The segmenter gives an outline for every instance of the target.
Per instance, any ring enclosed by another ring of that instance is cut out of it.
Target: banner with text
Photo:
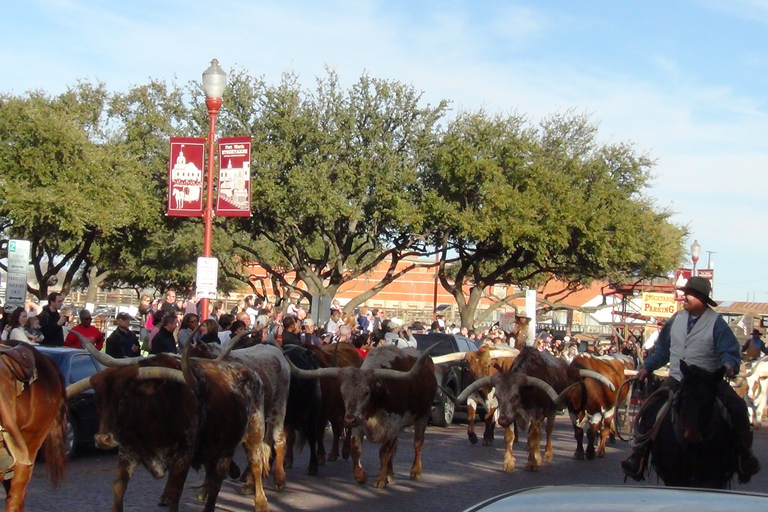
[[[203,197],[204,183],[203,179],[205,144],[205,139],[199,138],[170,138],[170,152],[168,182],[168,200],[167,215],[171,216],[192,217],[202,217],[204,206]]]
[[[219,158],[219,170],[216,209],[216,216],[231,217],[246,217],[251,216],[250,174],[251,154],[251,137],[237,137],[235,138],[223,138],[218,140]]]
[[[642,314],[646,316],[670,318],[677,310],[678,305],[675,294],[647,292],[642,292]]]

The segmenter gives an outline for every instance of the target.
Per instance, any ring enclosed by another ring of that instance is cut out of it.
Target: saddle
[[[30,383],[36,379],[37,375],[34,353],[32,348],[21,343],[15,346],[11,346],[0,344],[0,358],[6,365],[17,380],[26,384]]]

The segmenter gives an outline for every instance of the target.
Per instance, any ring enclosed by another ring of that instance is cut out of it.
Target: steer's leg
[[[123,512],[123,500],[127,489],[128,483],[136,466],[136,462],[128,460],[122,452],[119,452],[118,457],[118,463],[116,471],[115,479],[113,482],[113,503],[112,512]]]
[[[362,451],[362,431],[360,428],[356,428],[351,436],[351,455],[353,463],[353,473],[355,481],[361,485],[367,483],[367,475],[360,462]]]
[[[474,424],[476,417],[476,411],[477,403],[474,396],[470,396],[467,401],[467,422],[468,420],[467,435],[469,440],[471,444],[476,444],[478,440],[478,436],[476,434],[474,430]]]
[[[516,463],[513,452],[513,447],[515,439],[515,435],[514,430],[512,424],[511,426],[506,427],[504,432],[505,444],[506,449],[505,452],[505,456],[503,466],[503,470],[506,472],[512,472],[515,468]]]
[[[330,419],[332,430],[332,444],[330,453],[328,455],[328,461],[336,461],[339,456],[339,446],[340,440],[345,431],[343,427],[342,421],[341,417],[334,417]]]
[[[538,471],[538,467],[541,462],[540,443],[542,418],[532,418],[530,422],[528,433],[528,442],[529,452],[528,461],[525,470],[534,472]]]
[[[584,454],[583,441],[584,433],[583,429],[581,425],[581,420],[578,415],[574,412],[570,410],[570,416],[572,423],[574,431],[574,437],[576,441],[577,446],[573,456],[577,460],[584,460]]]
[[[595,417],[591,417],[588,425],[587,426],[587,439],[588,441],[586,451],[586,460],[594,460],[596,455],[595,445],[595,441],[597,434],[598,425],[595,421]]]
[[[295,427],[291,426],[289,427],[285,427],[285,432],[286,444],[284,460],[284,469],[291,469],[293,465],[293,451],[295,443],[296,436],[296,432]]]
[[[159,505],[167,505],[169,512],[177,512],[184,484],[186,480],[190,466],[188,462],[186,463],[180,461],[173,465],[169,470],[169,474],[167,482],[160,500]],[[206,469],[206,476],[201,493],[207,493],[208,489],[208,482],[210,477]]]
[[[417,420],[414,426],[414,461],[411,469],[410,476],[410,480],[419,480],[421,476],[422,471],[421,454],[424,442],[424,436],[428,420],[426,416],[424,418]]]
[[[374,483],[374,487],[378,488],[382,488],[386,487],[390,479],[390,473],[393,473],[392,466],[392,459],[397,448],[398,439],[396,437],[392,439],[386,439],[383,441],[379,452],[380,456],[380,471]]]
[[[203,512],[214,512],[216,503],[224,477],[228,470],[230,459],[228,458],[216,462],[205,464],[206,477],[204,486],[207,492],[206,503]]]
[[[547,417],[546,436],[546,441],[543,461],[547,462],[552,461],[553,457],[552,434],[555,420],[555,414],[554,412],[549,416]]]
[[[265,431],[264,414],[260,410],[259,412],[251,416],[243,443],[249,463],[250,472],[249,479],[253,481],[254,503],[254,508],[256,512],[266,512],[268,509],[267,499],[263,487],[263,478],[269,474],[269,462],[271,451],[267,442],[265,442]]]
[[[281,425],[273,425],[273,438],[275,454],[274,467],[274,473],[273,475],[275,487],[277,491],[281,491],[284,489],[286,481],[286,476],[284,463],[286,448],[286,434]]]
[[[611,418],[606,417],[603,421],[596,425],[598,429],[600,429],[599,435],[600,439],[596,455],[599,458],[604,458],[606,451],[607,441],[611,434]]]
[[[351,442],[352,434],[351,429],[345,428],[343,432],[344,438],[342,452],[342,457],[344,460],[348,460],[350,456],[351,450]]]

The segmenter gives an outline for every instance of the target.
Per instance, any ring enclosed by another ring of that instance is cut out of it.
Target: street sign
[[[218,258],[199,257],[197,262],[196,283],[196,297],[203,299],[215,299],[217,295],[218,269]]]
[[[8,247],[8,257],[6,291],[5,300],[6,308],[24,307],[26,300],[27,274],[30,258],[30,251],[31,245],[29,241],[23,240],[10,240]]]

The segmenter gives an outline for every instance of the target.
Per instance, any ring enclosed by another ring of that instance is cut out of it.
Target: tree
[[[535,286],[554,278],[577,287],[597,279],[617,281],[629,276],[644,277],[664,275],[682,259],[684,230],[670,222],[670,212],[657,207],[644,192],[650,178],[651,160],[636,154],[630,144],[601,144],[596,140],[597,129],[586,116],[569,113],[545,119],[537,129],[521,116],[491,116],[481,111],[460,114],[446,129],[433,158],[421,177],[431,195],[426,202],[433,243],[440,251],[439,276],[442,286],[456,298],[462,325],[470,327],[505,302],[504,298],[476,319],[475,313],[486,288],[499,284]]]
[[[445,111],[446,104],[421,106],[421,95],[411,87],[397,82],[363,77],[348,90],[343,90],[335,73],[317,81],[317,89],[312,93],[301,90],[294,76],[286,75],[278,86],[267,86],[261,81],[241,73],[233,75],[224,98],[225,111],[221,117],[222,132],[233,135],[251,134],[254,140],[252,162],[253,217],[225,224],[234,245],[245,259],[258,261],[269,274],[285,287],[300,291],[286,276],[289,270],[308,287],[304,295],[320,297],[328,302],[343,284],[373,270],[381,262],[389,259],[390,263],[386,277],[346,305],[348,311],[377,293],[380,289],[417,265],[412,263],[398,270],[398,262],[424,252],[423,191],[418,179],[418,172],[428,159],[434,142],[435,126]]]
[[[38,91],[22,96],[0,95],[0,186],[7,193],[0,205],[0,225],[3,245],[11,238],[29,239],[31,243],[33,269],[38,284],[36,288],[28,284],[28,290],[39,298],[47,296],[49,284],[60,271],[65,270],[65,279],[60,283],[63,293],[68,293],[74,279],[101,240],[127,225],[141,213],[149,198],[145,191],[145,182],[139,162],[125,151],[125,147],[108,137],[106,107],[109,97],[103,84],[81,83],[59,96],[49,97]]]

